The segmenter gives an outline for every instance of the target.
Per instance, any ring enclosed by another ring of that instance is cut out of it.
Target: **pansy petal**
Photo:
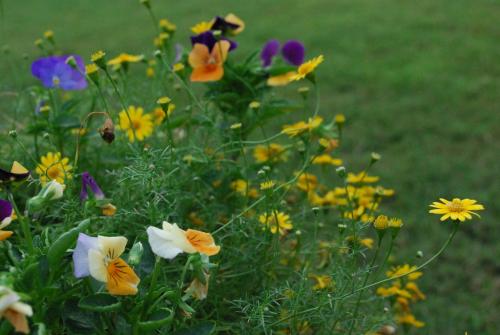
[[[279,51],[280,44],[278,40],[274,39],[272,39],[267,42],[264,46],[261,52],[260,57],[262,61],[262,66],[266,67],[270,66],[272,64],[272,60],[273,58]]]
[[[98,249],[98,240],[96,237],[92,237],[82,233],[80,233],[78,237],[77,244],[73,252],[74,274],[76,278],[81,278],[90,275],[89,268],[89,264],[88,255],[90,249]]]
[[[107,282],[107,269],[104,261],[105,255],[98,250],[94,249],[90,249],[88,253],[88,258],[89,272],[92,277],[97,280],[103,282]]]
[[[124,251],[127,243],[127,239],[122,236],[110,237],[102,236],[98,236],[98,243],[100,251],[109,259],[115,259],[119,257]]]
[[[1,199],[0,200],[0,223],[2,223],[4,219],[9,218],[10,218],[12,214],[13,208],[9,201],[8,201]]]
[[[134,270],[121,258],[117,258],[111,262],[107,267],[107,288],[110,294],[117,295],[135,295],[137,292],[137,286],[140,281],[139,277],[135,274]]]
[[[283,58],[289,63],[296,66],[300,66],[303,63],[305,55],[305,49],[303,45],[300,41],[294,40],[290,40],[283,45],[282,52]]]
[[[201,253],[205,254],[209,256],[216,255],[220,250],[220,246],[216,246],[213,238],[211,234],[195,230],[189,229],[186,232],[187,239],[196,250]]]
[[[223,40],[216,43],[213,48],[211,54],[217,64],[223,63],[226,59],[228,54],[228,52],[231,46],[230,42],[227,41],[227,40]]]
[[[209,48],[206,45],[202,44],[196,43],[191,51],[188,58],[188,61],[191,67],[195,68],[204,66],[207,62],[207,61],[210,56],[209,52]]]
[[[150,245],[153,252],[160,257],[168,259],[172,259],[180,253],[184,252],[173,243],[172,239],[170,234],[163,230],[155,227],[147,227],[148,240]]]

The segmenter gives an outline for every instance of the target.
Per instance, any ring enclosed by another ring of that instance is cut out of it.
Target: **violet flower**
[[[262,61],[263,66],[266,67],[270,66],[274,57],[279,51],[280,44],[278,40],[274,39],[273,39],[271,40],[270,40],[265,44],[260,56]]]
[[[197,43],[206,45],[208,48],[210,52],[217,41],[212,31],[207,31],[202,33],[195,36],[191,36],[191,40],[192,44],[193,45]],[[231,40],[224,37],[219,38],[222,40],[226,40],[230,43],[230,47],[229,51],[231,51],[237,48],[238,44],[235,42]]]
[[[290,64],[295,66],[299,66],[303,63],[305,55],[305,49],[303,45],[300,41],[294,40],[290,40],[285,43],[281,49],[281,53],[285,61]],[[267,42],[262,49],[260,57],[261,57],[263,67],[267,67],[271,65],[273,59],[278,53],[280,45],[278,40],[272,39]]]
[[[73,55],[64,55],[66,56],[52,56],[40,58],[32,63],[31,69],[33,76],[39,79],[46,88],[60,88],[64,90],[81,90],[87,88],[87,82],[84,75],[85,71],[83,60],[80,56],[74,55],[73,54],[78,70],[67,64],[67,59]]]
[[[296,66],[300,66],[303,63],[305,55],[305,49],[302,43],[296,40],[290,40],[285,43],[282,48],[282,54],[284,59],[289,63]]]
[[[93,177],[87,172],[83,172],[82,175],[82,187],[80,195],[80,198],[82,202],[88,199],[89,195],[88,194],[88,189],[89,187],[91,192],[97,200],[101,200],[105,198],[105,196],[103,192]]]

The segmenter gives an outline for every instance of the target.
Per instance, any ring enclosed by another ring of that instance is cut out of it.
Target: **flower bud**
[[[340,126],[341,125],[345,123],[345,119],[346,120],[344,115],[342,114],[336,114],[334,118],[334,122],[338,125]]]
[[[85,66],[85,71],[88,77],[97,85],[99,85],[99,72],[98,74],[99,67],[94,63],[92,63]]]
[[[374,228],[378,230],[384,230],[388,228],[389,226],[389,219],[384,215],[379,215],[375,220],[373,224]]]
[[[65,63],[67,64],[74,69],[78,69],[78,66],[74,57],[75,56],[70,56],[66,59]]]
[[[169,106],[171,102],[171,100],[169,97],[163,96],[165,97],[162,97],[157,100],[157,104],[161,106],[162,110],[168,115],[169,110]]]
[[[372,152],[371,155],[371,164],[373,164],[381,159],[381,155],[375,152]]]
[[[151,7],[150,1],[148,0],[140,0],[140,3],[146,7],[146,8],[150,9]]]
[[[112,216],[116,213],[117,209],[113,204],[109,203],[101,207],[102,214],[105,216],[111,217]]]
[[[63,185],[52,179],[52,181],[46,184],[39,193],[39,194],[34,197],[30,198],[27,202],[27,208],[28,212],[33,212],[41,210],[46,204],[53,200],[56,200],[62,197],[66,185]]]
[[[104,70],[106,70],[107,66],[105,57],[106,55],[104,51],[99,50],[91,55],[91,61],[97,65],[99,67]]]
[[[17,139],[17,131],[15,130],[10,130],[9,132],[9,136],[15,139],[16,137]]]
[[[341,166],[337,168],[336,171],[337,174],[340,178],[345,179],[347,175],[346,170],[344,166]]]
[[[114,141],[115,137],[115,133],[114,132],[115,128],[112,119],[108,117],[105,121],[103,125],[99,130],[102,139],[109,144],[110,144]]]
[[[144,248],[141,242],[136,242],[132,247],[129,253],[128,262],[128,264],[134,266],[140,264],[144,252]]]

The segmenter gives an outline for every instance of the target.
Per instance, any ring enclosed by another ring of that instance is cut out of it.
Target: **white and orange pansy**
[[[0,286],[0,320],[3,318],[7,319],[12,325],[16,332],[24,333],[25,334],[29,334],[30,331],[27,319],[27,317],[31,317],[33,315],[33,311],[31,306],[27,304],[20,301],[21,299],[19,295],[15,292],[8,288],[4,286]]]
[[[215,245],[214,239],[211,234],[196,230],[188,229],[186,231],[178,227],[177,224],[171,224],[165,221],[164,221],[161,229],[151,226],[147,228],[149,243],[153,252],[160,257],[168,259],[172,259],[182,252],[193,254],[197,252],[209,256],[216,255],[220,250],[220,246]]]
[[[107,290],[113,295],[135,295],[137,292],[137,286],[140,280],[131,267],[120,257],[125,250],[127,239],[121,236],[115,237],[104,237],[106,236],[91,237],[81,233],[79,236],[77,244],[73,254],[75,277],[80,278],[90,275],[97,280],[106,283]]]

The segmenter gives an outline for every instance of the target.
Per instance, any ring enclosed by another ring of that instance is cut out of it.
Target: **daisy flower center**
[[[59,177],[60,175],[60,171],[58,167],[56,166],[51,166],[47,171],[47,175],[48,175],[50,179],[55,179]]]
[[[141,128],[141,121],[137,120],[135,120],[132,122],[133,128],[137,130]]]
[[[464,209],[464,207],[461,201],[459,200],[454,200],[448,204],[447,205],[448,208],[450,212],[462,212]]]

